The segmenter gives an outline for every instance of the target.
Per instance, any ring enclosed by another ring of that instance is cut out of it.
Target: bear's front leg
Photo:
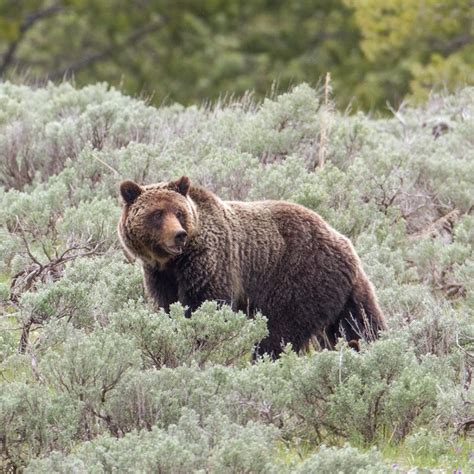
[[[169,313],[171,303],[172,304],[178,302],[178,284],[173,270],[169,269],[162,270],[157,266],[146,264],[143,266],[144,272],[144,282],[146,293],[156,306],[165,310],[165,312]]]
[[[193,288],[188,288],[187,291],[183,289],[179,288],[179,300],[182,305],[186,307],[185,316],[189,318],[195,310],[199,308],[203,302],[208,300],[215,301],[220,305],[228,303],[225,299],[219,298],[218,294],[211,287],[199,288],[201,289]]]

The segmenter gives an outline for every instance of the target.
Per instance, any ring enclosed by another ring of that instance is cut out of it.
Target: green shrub
[[[300,474],[312,472],[323,474],[343,473],[346,474],[380,474],[393,472],[389,466],[383,462],[379,453],[375,450],[367,452],[362,452],[346,444],[343,448],[328,447],[323,445],[317,452],[298,465],[294,472]]]
[[[364,348],[359,354],[341,345],[338,351],[325,351],[314,355],[303,363],[290,354],[283,362],[288,373],[292,396],[290,403],[291,410],[298,418],[303,429],[299,436],[310,437],[311,433],[319,440],[330,434],[334,437],[340,436],[357,442],[371,443],[378,439],[390,438],[394,440],[401,440],[418,425],[429,423],[437,409],[437,389],[451,387],[452,383],[448,373],[444,379],[439,374],[442,362],[432,363],[430,359],[417,360],[405,337],[391,337],[374,343],[368,348]]]
[[[202,420],[192,411],[185,411],[176,426],[172,424],[166,431],[155,427],[150,431],[133,432],[118,440],[110,437],[100,437],[93,441],[83,444],[74,454],[67,457],[57,453],[44,460],[33,461],[24,472],[73,472],[108,472],[112,471],[125,472],[153,472],[174,473],[197,472],[277,472],[278,463],[274,463],[276,451],[274,442],[277,430],[250,423],[244,426],[234,424],[223,416]]]
[[[74,444],[74,438],[77,434],[77,427],[80,416],[78,408],[68,396],[58,395],[51,395],[47,387],[21,382],[1,382],[0,387],[0,437],[2,445],[1,467],[6,470],[12,470],[19,469],[26,464],[28,460],[37,456],[47,454],[54,449],[66,449]]]
[[[154,108],[100,84],[76,90],[70,83],[33,88],[2,83],[0,87],[0,432],[0,470],[26,469],[32,472],[148,471],[177,472],[386,472],[386,464],[371,446],[377,446],[385,453],[405,453],[403,465],[413,469],[417,451],[426,457],[448,440],[451,446],[458,446],[472,419],[472,352],[474,348],[474,278],[472,196],[474,174],[472,145],[474,105],[474,88],[466,88],[449,97],[435,96],[424,107],[403,106],[393,118],[378,119],[360,114],[340,114],[313,89],[303,84],[280,96],[256,103],[248,98],[203,106]],[[140,263],[128,263],[115,234],[120,208],[117,185],[125,178],[148,184],[185,175],[226,199],[285,199],[308,206],[351,239],[374,286],[391,330],[357,353],[342,344],[335,350],[294,354],[289,346],[280,360],[263,359],[250,363],[253,346],[267,334],[264,314],[251,319],[208,301],[188,319],[177,303],[168,315],[151,307],[144,295]],[[456,465],[454,452],[446,449],[427,466],[469,466],[467,447]],[[314,451],[316,445],[326,445],[303,461],[294,458]]]
[[[253,319],[249,319],[242,313],[235,314],[228,306],[219,307],[215,302],[205,302],[189,319],[185,315],[185,308],[178,304],[172,305],[169,315],[162,313],[157,314],[150,309],[136,303],[130,303],[119,313],[113,315],[111,324],[116,330],[135,340],[137,345],[141,350],[146,367],[175,367],[182,364],[189,364],[194,361],[201,365],[209,363],[227,364],[237,364],[243,357],[249,359],[255,345],[267,335],[266,320],[259,314]]]

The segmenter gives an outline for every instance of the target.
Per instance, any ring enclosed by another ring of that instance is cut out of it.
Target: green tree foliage
[[[460,84],[466,84],[474,80],[473,58],[474,54],[474,37],[472,31],[472,3],[468,0],[449,0],[441,2],[434,0],[415,1],[411,0],[396,0],[381,2],[377,0],[347,0],[346,3],[355,9],[355,20],[362,34],[361,48],[370,64],[372,71],[365,77],[371,86],[379,90],[373,97],[383,96],[399,102],[408,89],[417,100],[425,100],[434,87],[443,87],[452,90]],[[368,101],[373,100],[369,96],[375,92],[372,88],[366,88],[364,93]],[[388,90],[397,90],[398,97]]]
[[[287,90],[290,85],[303,81],[315,84],[330,71],[337,102],[342,108],[351,103],[359,109],[385,109],[387,100],[397,106],[408,92],[421,99],[434,87],[449,87],[472,82],[473,56],[469,0],[429,1],[405,0],[401,2],[342,0],[300,0],[296,2],[260,0],[249,2],[234,0],[173,1],[169,0],[126,1],[120,0],[44,0],[18,2],[4,1],[0,7],[0,74],[5,78],[28,78],[34,81],[58,80],[71,76],[81,85],[98,81],[107,81],[129,92],[152,96],[156,105],[168,100],[186,103],[214,99],[226,94],[241,94],[253,89],[261,98],[275,82],[278,90]]]
[[[70,83],[33,88],[3,83],[0,90],[0,470],[25,470],[29,472],[194,472],[386,472],[394,462],[404,468],[472,469],[471,447],[465,439],[472,427],[472,352],[474,348],[473,251],[474,220],[472,216],[474,90],[468,87],[450,96],[437,96],[420,108],[401,107],[392,118],[378,119],[341,113],[317,91],[303,84],[280,96],[256,102],[248,98],[198,107],[169,106],[157,108],[123,95],[104,84],[75,89]],[[252,348],[267,334],[264,314],[251,319],[208,301],[188,319],[179,303],[167,315],[149,306],[143,293],[141,266],[126,259],[115,234],[119,212],[118,183],[127,177],[147,184],[183,175],[229,199],[285,199],[309,206],[351,238],[374,285],[391,328],[378,340],[357,353],[341,343],[335,350],[295,354],[288,346],[278,362],[265,358],[251,364]]]

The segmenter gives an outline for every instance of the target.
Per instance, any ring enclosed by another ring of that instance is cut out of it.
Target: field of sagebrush
[[[67,83],[38,89],[2,83],[0,93],[0,470],[10,472],[161,472],[295,473],[474,472],[474,385],[474,262],[473,258],[474,120],[474,89],[465,88],[453,96],[433,97],[427,105],[415,109],[407,106],[382,119],[339,113],[319,91],[304,85],[258,104],[250,96],[202,107],[163,106],[157,109],[101,84],[78,89]],[[189,320],[177,304],[168,315],[154,312],[143,296],[140,265],[126,260],[115,233],[119,214],[118,183],[125,178],[146,184],[186,175],[228,200],[282,199],[297,202],[315,210],[340,232],[351,238],[377,291],[390,328],[381,339],[356,353],[341,343],[336,350],[295,354],[289,346],[281,359],[250,364],[251,347],[267,334],[264,315],[253,320],[207,301]]]

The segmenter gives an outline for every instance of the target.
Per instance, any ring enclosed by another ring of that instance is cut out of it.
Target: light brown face
[[[122,183],[120,189],[124,202],[121,219],[119,225],[119,234],[122,242],[128,251],[147,261],[156,261],[162,262],[182,254],[188,242],[194,228],[194,219],[191,204],[187,195],[190,183],[188,178],[182,178],[166,187],[142,187],[130,181]]]

